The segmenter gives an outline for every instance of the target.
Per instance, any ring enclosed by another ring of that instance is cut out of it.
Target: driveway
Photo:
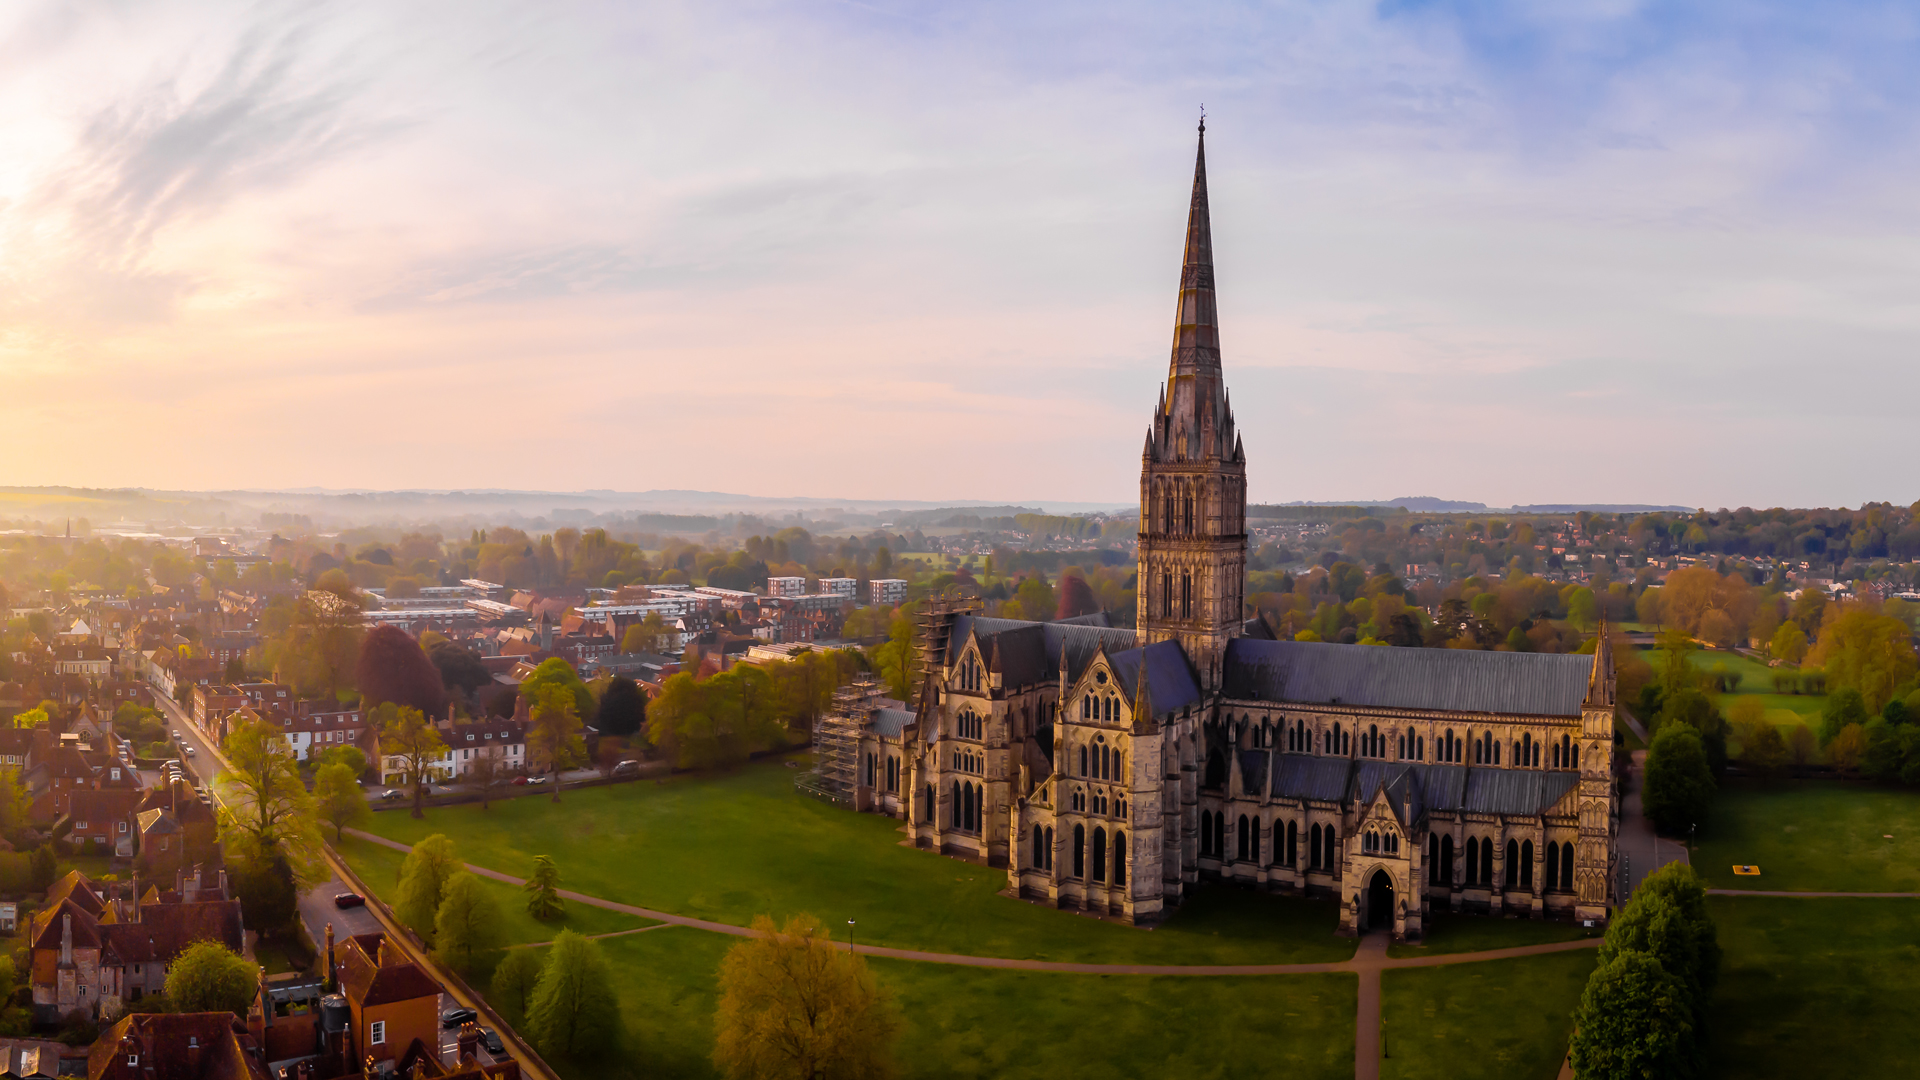
[[[1680,842],[1659,837],[1644,814],[1641,803],[1641,792],[1644,781],[1644,765],[1646,750],[1634,751],[1623,799],[1618,839],[1618,846],[1624,871],[1618,871],[1628,884],[1626,894],[1618,898],[1623,905],[1645,878],[1660,867],[1671,862],[1688,863],[1689,859],[1687,848]]]

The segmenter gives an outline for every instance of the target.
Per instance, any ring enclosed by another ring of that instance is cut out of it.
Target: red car
[[[337,908],[344,909],[364,906],[366,902],[365,898],[358,894],[349,892],[337,894],[333,897],[333,902]]]

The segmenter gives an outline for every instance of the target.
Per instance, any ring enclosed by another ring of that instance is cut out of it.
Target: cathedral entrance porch
[[[1368,886],[1365,905],[1365,917],[1362,927],[1363,931],[1384,927],[1389,929],[1393,927],[1394,892],[1391,880],[1384,870],[1376,870]]]

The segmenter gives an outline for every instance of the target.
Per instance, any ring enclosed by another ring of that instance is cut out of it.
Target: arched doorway
[[[1393,926],[1393,913],[1394,893],[1391,879],[1384,870],[1376,870],[1369,882],[1366,902],[1367,914],[1366,929],[1385,928],[1391,930]]]

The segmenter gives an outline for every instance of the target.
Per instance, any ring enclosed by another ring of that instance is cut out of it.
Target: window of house
[[[88,827],[88,823],[85,821],[78,821],[75,826],[76,830],[84,830]]]
[[[384,1045],[386,1034],[386,1021],[374,1021],[371,1025],[369,1040],[370,1045]]]

